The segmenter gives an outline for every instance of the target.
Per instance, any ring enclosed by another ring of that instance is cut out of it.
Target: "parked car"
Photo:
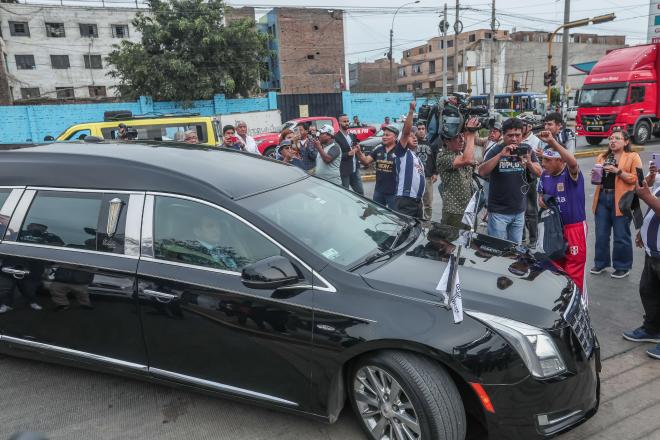
[[[434,223],[424,224],[393,212],[354,193],[276,161],[235,151],[196,147],[107,141],[87,144],[7,145],[0,150],[0,275],[13,300],[13,309],[0,314],[0,353],[76,366],[198,390],[266,405],[334,423],[348,399],[369,439],[534,439],[550,437],[582,423],[597,411],[599,399],[599,346],[580,293],[572,281],[551,264],[512,243]],[[465,318],[457,325],[446,295],[435,288],[452,258],[457,260]],[[40,304],[43,310],[33,310],[29,302]]]
[[[567,108],[566,116],[567,120],[575,120],[576,118],[577,112],[577,108],[576,106],[572,106]]]
[[[311,123],[319,129],[325,125],[331,125],[334,129],[335,133],[339,131],[339,124],[336,118],[327,116],[322,116],[318,117],[307,117],[294,119],[286,122],[279,128],[277,132],[267,133],[263,133],[254,136],[258,148],[262,155],[270,157],[274,157],[276,148],[279,142],[279,133],[285,129],[293,129],[302,123],[307,122]],[[356,136],[359,142],[370,137],[376,133],[376,128],[372,126],[365,126],[361,127],[352,127],[347,130]]]
[[[379,129],[377,133],[373,136],[363,140],[359,143],[360,147],[365,154],[369,154],[374,148],[381,144],[382,140],[383,133],[383,129]],[[400,132],[404,124],[400,122],[396,122],[392,124],[399,128]]]
[[[174,136],[177,131],[196,130],[200,144],[216,146],[222,142],[222,130],[215,118],[202,116],[194,113],[134,115],[129,111],[105,112],[104,122],[89,122],[76,124],[68,128],[57,137],[57,141],[74,140],[81,140],[88,136],[112,140],[119,139],[119,124],[125,124],[131,135],[131,140],[152,141],[174,141]]]

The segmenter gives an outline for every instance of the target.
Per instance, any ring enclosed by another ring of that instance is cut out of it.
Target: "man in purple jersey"
[[[558,205],[563,225],[563,235],[568,244],[567,251],[565,257],[554,262],[568,274],[584,294],[584,273],[586,262],[586,234],[587,228],[585,206],[585,191],[584,178],[579,168],[577,161],[573,155],[557,141],[549,131],[543,131],[537,136],[547,144],[543,154],[542,164],[543,170],[538,186],[540,207],[546,207],[543,200],[544,195],[554,197]]]

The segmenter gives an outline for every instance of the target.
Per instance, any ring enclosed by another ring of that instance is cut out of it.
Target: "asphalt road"
[[[25,430],[43,432],[51,439],[224,439],[351,440],[364,439],[354,415],[345,407],[337,423],[329,425],[278,412],[162,386],[66,367],[8,357],[0,355],[0,439],[8,438],[12,433]],[[591,420],[574,432],[564,435],[559,439],[609,439],[613,440],[660,439],[660,420],[657,416],[660,406],[660,362],[650,360],[643,353],[644,347],[621,339],[621,332],[640,325],[642,311],[637,291],[643,260],[642,251],[635,249],[633,270],[630,277],[618,281],[604,274],[589,277],[590,305],[592,320],[600,339],[605,366],[603,374],[603,402],[600,412]],[[660,142],[649,145],[641,157],[647,163],[650,151],[660,152]],[[594,230],[590,209],[593,189],[588,187],[587,201],[590,231]],[[435,187],[434,218],[440,213],[440,201]],[[580,159],[582,170],[589,170],[593,159]],[[593,249],[593,232],[589,232],[589,247]],[[373,192],[373,183],[365,183],[366,191]]]

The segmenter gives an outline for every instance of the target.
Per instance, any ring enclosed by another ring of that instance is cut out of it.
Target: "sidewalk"
[[[596,415],[584,424],[566,434],[558,437],[562,440],[660,440],[660,361],[648,357],[645,352],[653,344],[641,344],[631,350],[603,361],[603,370],[601,376],[601,397],[600,408]]]

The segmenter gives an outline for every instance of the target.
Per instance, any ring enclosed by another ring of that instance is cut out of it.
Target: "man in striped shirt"
[[[409,107],[409,111],[403,127],[400,141],[398,141],[394,150],[395,156],[395,168],[397,183],[397,187],[395,201],[395,210],[401,213],[418,218],[423,219],[423,206],[422,199],[425,189],[425,177],[424,166],[416,154],[417,140],[416,135],[412,132],[413,114],[416,108],[416,102],[412,101]]]
[[[636,246],[645,248],[645,262],[640,282],[639,290],[644,312],[644,320],[642,326],[634,330],[622,333],[625,339],[636,342],[652,342],[658,345],[646,351],[649,356],[656,359],[660,359],[660,189],[656,189],[653,193],[648,186],[655,178],[652,172],[647,178],[643,187],[637,187],[637,195],[648,205],[649,209],[644,219],[642,227],[636,238]]]

